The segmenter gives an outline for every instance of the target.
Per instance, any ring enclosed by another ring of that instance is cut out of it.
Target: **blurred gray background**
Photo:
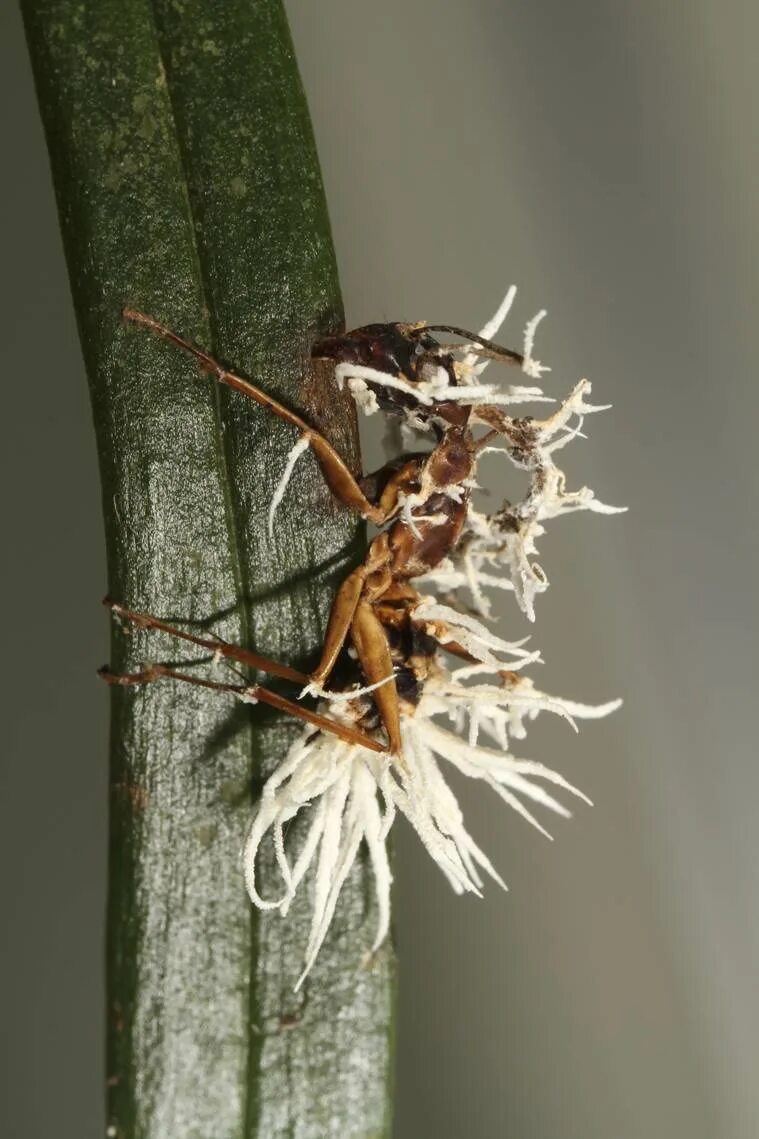
[[[319,144],[350,324],[390,318],[482,323],[512,281],[521,287],[505,339],[518,345],[524,320],[546,306],[537,355],[554,366],[545,387],[560,396],[583,374],[594,380],[594,397],[615,409],[587,422],[589,436],[563,453],[571,479],[632,510],[618,519],[579,515],[554,523],[540,550],[552,587],[539,601],[534,640],[544,652],[540,682],[563,695],[591,701],[624,695],[623,711],[574,735],[564,723],[537,724],[526,753],[559,767],[594,799],[548,843],[479,788],[460,788],[471,829],[510,883],[511,893],[457,901],[411,834],[398,830],[396,921],[401,964],[396,1139],[750,1139],[759,1133],[759,772],[756,760],[756,505],[758,180],[759,8],[748,2],[415,0],[290,0],[287,4]],[[104,895],[106,706],[91,671],[106,655],[106,623],[96,603],[105,585],[95,448],[46,159],[18,15],[10,4],[0,14],[5,159],[2,186],[4,413],[4,735],[11,741],[2,769],[2,1021],[10,1041],[0,1078],[8,1136],[70,1138],[101,1135],[100,936]],[[528,631],[512,603],[512,633]]]

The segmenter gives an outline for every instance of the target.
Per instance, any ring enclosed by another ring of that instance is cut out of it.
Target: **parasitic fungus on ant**
[[[379,920],[372,952],[381,946],[389,931],[391,873],[385,842],[398,811],[406,817],[456,892],[481,892],[484,875],[505,883],[466,830],[460,808],[442,773],[443,762],[488,786],[543,834],[547,833],[526,803],[569,815],[550,787],[586,798],[553,769],[513,754],[512,741],[524,738],[526,723],[545,710],[569,720],[607,716],[620,701],[590,706],[543,694],[519,670],[539,660],[539,654],[497,634],[490,623],[489,589],[511,590],[527,618],[534,621],[534,598],[548,585],[544,570],[531,560],[545,520],[577,510],[614,513],[586,488],[570,492],[553,456],[581,433],[584,416],[603,409],[587,402],[591,384],[583,379],[551,415],[543,420],[509,414],[511,404],[551,401],[537,386],[484,382],[483,373],[493,361],[518,369],[535,381],[548,369],[533,357],[535,331],[544,311],[526,324],[521,353],[493,341],[515,298],[512,286],[493,318],[477,333],[452,325],[399,322],[369,325],[315,342],[312,357],[333,361],[336,383],[347,387],[361,411],[400,417],[407,447],[372,476],[356,478],[327,438],[294,412],[146,314],[125,309],[124,316],[193,355],[212,377],[269,409],[292,428],[296,437],[270,504],[269,531],[300,456],[311,449],[335,500],[378,527],[359,566],[344,579],[334,598],[320,657],[308,675],[244,648],[186,632],[172,624],[109,601],[113,613],[127,623],[161,631],[209,649],[223,665],[252,667],[300,686],[291,700],[259,684],[220,682],[157,664],[130,675],[102,674],[111,683],[135,686],[167,678],[230,693],[245,701],[266,703],[305,722],[304,732],[263,788],[243,850],[244,881],[255,906],[285,913],[308,871],[312,870],[313,914],[299,987],[316,959],[354,860],[365,841],[375,878]],[[526,496],[487,515],[472,505],[480,458],[495,450],[529,476]],[[278,897],[264,896],[257,881],[257,857],[263,841],[272,840],[282,884]],[[284,836],[288,822],[306,811],[305,836],[293,850]],[[302,702],[308,695],[319,699],[315,710]],[[433,333],[459,338],[444,344]]]

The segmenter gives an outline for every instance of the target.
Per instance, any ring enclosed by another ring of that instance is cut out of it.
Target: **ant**
[[[116,675],[103,669],[101,675],[110,684],[137,685],[168,677],[267,704],[347,741],[403,761],[400,718],[403,702],[414,706],[439,648],[475,665],[483,658],[473,655],[447,621],[416,616],[423,599],[413,581],[433,570],[456,549],[467,520],[478,456],[494,437],[507,435],[517,447],[531,421],[504,416],[491,389],[476,385],[478,369],[471,364],[478,356],[529,369],[530,359],[458,326],[399,323],[372,324],[314,342],[311,357],[334,361],[337,383],[349,382],[355,397],[411,422],[415,430],[433,435],[433,449],[409,453],[368,476],[355,478],[341,455],[318,430],[256,385],[234,373],[150,315],[126,307],[123,319],[149,330],[193,357],[214,379],[262,405],[299,432],[286,473],[288,479],[299,453],[310,448],[336,501],[382,529],[369,543],[363,562],[344,579],[334,598],[319,662],[309,676],[243,648],[186,632],[148,614],[138,613],[112,601],[104,602],[116,616],[138,627],[162,631],[213,651],[216,656],[305,686],[302,694],[335,697],[325,686],[355,659],[365,687],[346,692],[371,693],[371,704],[363,703],[352,724],[321,714],[257,684],[226,684],[190,675],[162,665],[151,665],[136,674]],[[441,344],[432,332],[462,337],[465,344]],[[273,502],[270,520],[285,488],[281,483]],[[473,433],[476,424],[489,428],[479,439]],[[500,674],[507,683],[514,674],[504,671]],[[345,651],[349,639],[355,652]]]

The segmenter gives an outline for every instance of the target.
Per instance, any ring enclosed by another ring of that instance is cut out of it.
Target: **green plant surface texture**
[[[310,452],[299,462],[269,538],[268,506],[296,437],[294,430],[239,394],[222,390],[179,350],[120,317],[124,305],[149,312],[320,425],[353,466],[358,464],[355,412],[308,360],[313,337],[342,327],[341,303],[317,157],[283,8],[278,0],[22,0],[49,152],[99,444],[111,597],[137,609],[192,623],[296,666],[314,663],[335,587],[360,554],[356,520],[335,506]],[[366,1139],[387,1134],[394,970],[390,949],[367,961],[376,917],[367,867],[355,869],[317,963],[299,995],[293,993],[311,918],[307,889],[286,917],[255,911],[244,892],[239,853],[261,783],[281,759],[301,726],[200,688],[163,680],[138,689],[112,689],[110,884],[108,915],[108,1135],[114,1139]],[[115,627],[110,664],[117,672],[134,671],[146,660],[187,661],[187,646],[140,630]],[[261,866],[262,892],[274,897],[279,886],[273,856]],[[231,679],[208,660],[202,674]]]

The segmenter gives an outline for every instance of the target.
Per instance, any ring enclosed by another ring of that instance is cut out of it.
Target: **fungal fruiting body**
[[[346,386],[366,415],[381,410],[400,419],[407,448],[370,479],[356,479],[325,437],[288,409],[142,313],[124,313],[195,355],[214,377],[263,404],[295,429],[296,437],[269,511],[270,529],[301,453],[312,450],[336,499],[379,527],[360,566],[345,579],[335,596],[320,660],[309,676],[233,646],[222,646],[220,660],[247,664],[300,684],[302,696],[318,696],[316,712],[258,685],[203,682],[248,700],[263,700],[309,723],[263,789],[243,851],[245,881],[252,901],[263,910],[287,911],[297,890],[311,887],[313,902],[312,924],[299,986],[312,968],[359,850],[365,842],[375,879],[378,922],[372,950],[380,947],[389,930],[391,874],[385,843],[397,813],[404,814],[456,892],[480,892],[486,876],[505,883],[469,833],[444,773],[447,765],[488,785],[510,807],[545,835],[535,809],[569,815],[557,793],[586,798],[557,772],[514,751],[529,721],[545,710],[570,721],[607,715],[619,701],[589,707],[540,692],[521,671],[541,658],[523,642],[506,640],[493,625],[489,594],[494,590],[510,590],[524,613],[533,621],[535,597],[547,587],[546,574],[532,559],[547,520],[577,510],[613,513],[586,488],[570,492],[555,454],[580,434],[585,416],[602,408],[589,404],[590,384],[583,379],[553,413],[542,419],[510,415],[511,404],[549,401],[538,386],[484,381],[483,374],[492,361],[520,368],[534,382],[547,370],[533,356],[535,332],[543,312],[527,324],[521,353],[493,343],[515,297],[512,287],[492,320],[477,334],[453,326],[399,323],[367,326],[316,342],[312,355],[334,361],[336,382]],[[480,459],[493,450],[526,474],[527,490],[521,502],[506,502],[492,514],[479,513],[472,504]],[[281,882],[277,893],[258,881],[257,862],[263,842],[272,842]],[[112,605],[120,617],[203,645],[215,643],[174,629],[159,620]],[[197,678],[153,665],[138,675],[106,678],[115,683],[140,683],[166,676],[197,683]],[[285,837],[289,822],[303,815],[296,845]],[[450,344],[435,338],[443,331],[457,338]]]

